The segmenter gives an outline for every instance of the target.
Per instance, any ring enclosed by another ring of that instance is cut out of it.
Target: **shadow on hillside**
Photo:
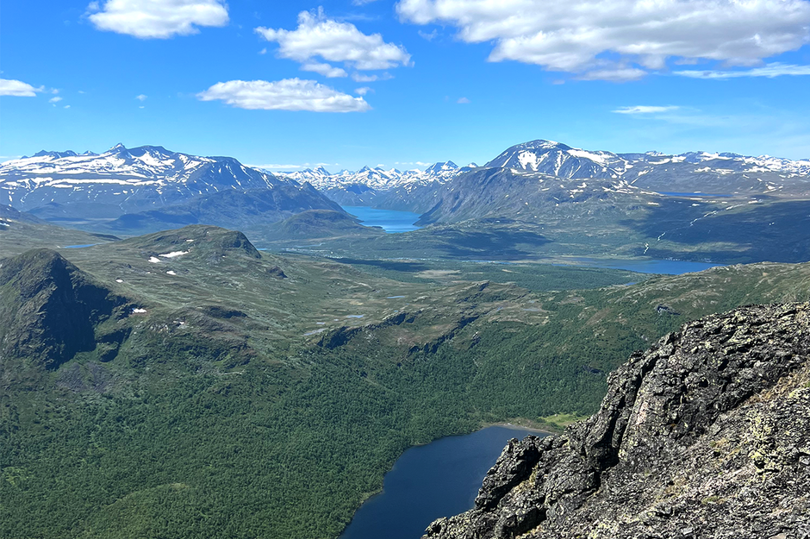
[[[692,208],[693,201],[680,201],[671,201],[654,208],[645,219],[638,221],[625,221],[621,224],[637,229],[652,240],[645,256],[681,258],[688,258],[690,254],[671,249],[657,249],[654,241],[663,234],[662,239],[690,246],[707,243],[722,243],[731,244],[728,249],[703,251],[691,257],[708,257],[714,261],[732,263],[766,261],[796,263],[810,260],[810,201],[766,202],[754,205],[747,205],[743,211],[722,210],[716,214],[703,217],[712,208],[707,204]]]

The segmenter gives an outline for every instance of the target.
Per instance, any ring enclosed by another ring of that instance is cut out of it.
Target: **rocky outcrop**
[[[576,538],[731,538],[802,539],[810,536],[810,304],[747,307],[687,324],[678,332],[667,335],[647,352],[635,354],[609,378],[609,389],[600,410],[586,421],[569,427],[563,436],[512,440],[485,478],[472,511],[432,523],[424,537],[437,539]]]

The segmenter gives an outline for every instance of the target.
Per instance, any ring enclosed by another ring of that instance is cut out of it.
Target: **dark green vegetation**
[[[596,409],[605,389],[605,376],[631,353],[692,318],[747,303],[806,299],[810,294],[810,265],[763,264],[723,268],[677,277],[653,277],[637,285],[573,290],[628,279],[626,272],[531,266],[466,265],[444,268],[420,262],[351,261],[353,265],[298,255],[280,256],[258,252],[242,233],[197,226],[81,249],[31,252],[2,262],[0,270],[0,323],[7,343],[23,342],[28,334],[30,354],[14,343],[0,350],[0,536],[14,538],[248,537],[335,538],[364,498],[381,487],[383,474],[406,447],[445,435],[470,431],[483,424],[513,419],[554,422],[554,413],[588,414]],[[494,282],[494,274],[521,268],[517,280],[539,291]],[[59,333],[68,312],[77,332]],[[566,271],[571,281],[555,290],[544,279],[563,284]]]

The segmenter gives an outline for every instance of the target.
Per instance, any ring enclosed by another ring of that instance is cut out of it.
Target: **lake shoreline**
[[[412,446],[403,452],[385,476],[382,488],[366,495],[364,500],[340,535],[339,539],[378,539],[383,536],[392,539],[410,539],[421,536],[427,526],[435,519],[465,511],[472,507],[483,477],[495,463],[510,439],[533,435],[545,436],[550,433],[538,428],[522,426],[514,420],[482,424],[481,428],[471,432],[437,438],[427,444]]]

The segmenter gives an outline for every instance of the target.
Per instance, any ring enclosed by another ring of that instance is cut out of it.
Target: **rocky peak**
[[[485,478],[473,509],[462,515],[436,521],[428,528],[426,537],[448,539],[564,538],[775,537],[810,537],[810,501],[807,494],[810,471],[810,304],[747,307],[687,324],[680,332],[669,334],[648,351],[636,353],[609,378],[609,389],[599,411],[587,420],[571,427],[562,436],[512,440]]]

